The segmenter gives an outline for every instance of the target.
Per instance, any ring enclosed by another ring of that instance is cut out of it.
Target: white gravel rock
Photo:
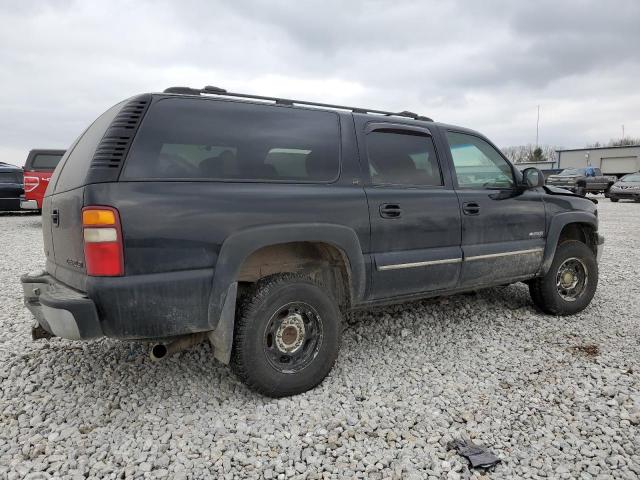
[[[346,319],[342,352],[332,373],[319,387],[298,397],[274,400],[251,393],[214,359],[206,343],[159,363],[150,362],[145,345],[108,340],[77,342],[58,339],[34,342],[30,341],[31,316],[23,306],[19,275],[43,269],[40,216],[28,215],[0,216],[0,239],[0,479],[95,478],[329,478],[458,479],[546,477],[551,478],[637,478],[640,473],[640,275],[640,204],[600,202],[601,230],[607,241],[601,264],[599,289],[591,306],[579,315],[555,318],[535,311],[523,284],[353,314]],[[466,462],[446,447],[450,440],[470,439],[486,445],[503,460],[489,475],[469,470]]]

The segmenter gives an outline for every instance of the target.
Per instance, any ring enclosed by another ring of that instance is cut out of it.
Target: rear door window
[[[167,98],[151,106],[131,148],[121,179],[126,180],[150,179],[167,180],[193,179],[310,182],[331,182],[339,175],[339,126],[337,114],[325,111],[226,101],[198,99]]]
[[[373,184],[384,185],[433,186],[439,186],[443,185],[442,177],[433,142],[429,136],[412,133],[399,133],[388,131],[373,131],[366,136],[367,149],[371,179]]]
[[[31,169],[36,170],[54,170],[57,165],[62,157],[62,154],[36,154],[32,162]]]

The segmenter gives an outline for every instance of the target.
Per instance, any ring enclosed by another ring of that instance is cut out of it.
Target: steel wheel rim
[[[588,284],[588,271],[584,262],[580,258],[572,257],[565,260],[558,269],[556,277],[556,281],[557,291],[560,297],[567,301],[572,302],[576,301],[585,291]]]
[[[287,374],[299,372],[306,367],[316,358],[322,344],[323,334],[321,318],[315,308],[305,302],[291,302],[279,308],[270,318],[263,335],[263,347],[265,355],[270,364],[276,371]]]

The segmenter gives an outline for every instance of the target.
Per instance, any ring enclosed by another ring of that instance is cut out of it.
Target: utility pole
[[[622,124],[622,137],[623,141],[625,137],[625,131],[624,124]]]
[[[536,148],[538,147],[539,139],[539,128],[540,110],[540,105],[538,105],[537,108],[537,116],[536,135]]]

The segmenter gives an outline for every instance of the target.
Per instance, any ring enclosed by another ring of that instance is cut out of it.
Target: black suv
[[[228,364],[251,388],[273,397],[295,394],[316,386],[327,375],[338,355],[344,311],[522,281],[528,283],[534,303],[547,314],[573,314],[587,307],[596,289],[601,246],[595,202],[545,185],[541,172],[532,168],[519,173],[490,141],[475,131],[436,122],[409,112],[396,113],[234,93],[210,86],[200,90],[174,86],[163,93],[138,95],[105,111],[70,147],[53,174],[42,208],[46,272],[22,277],[25,302],[38,321],[33,337],[59,336],[70,339],[113,338],[154,340],[152,355],[157,358],[209,337],[217,359]]]

